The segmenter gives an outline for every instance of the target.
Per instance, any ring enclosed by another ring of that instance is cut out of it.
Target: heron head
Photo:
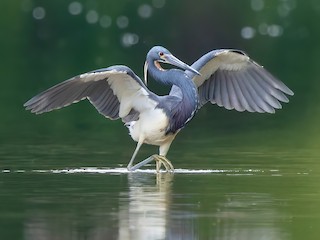
[[[167,71],[159,64],[162,63],[170,64],[174,66],[175,66],[184,70],[188,70],[198,75],[200,75],[200,73],[195,69],[180,60],[170,53],[166,48],[160,46],[156,46],[152,48],[151,49],[147,55],[147,59],[144,68],[144,79],[146,83],[147,81],[147,76],[148,66],[149,64],[153,64],[158,70],[163,71]]]

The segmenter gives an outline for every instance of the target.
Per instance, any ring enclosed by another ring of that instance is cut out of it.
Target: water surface
[[[127,172],[125,159],[116,154],[106,153],[93,148],[91,153],[84,151],[91,146],[85,145],[49,145],[45,142],[34,145],[2,145],[0,159],[4,159],[0,174],[0,196],[2,204],[0,211],[0,239],[247,239],[316,239],[320,220],[320,192],[319,187],[320,177],[319,170],[312,167],[318,160],[317,152],[313,150],[297,150],[253,148],[250,152],[240,147],[218,147],[198,158],[192,148],[190,154],[181,155],[185,150],[182,145],[188,141],[180,140],[180,144],[174,148],[173,155],[179,157],[175,163],[176,171],[172,173],[156,173],[154,163],[134,173]],[[115,153],[124,146],[113,144],[112,148]],[[211,143],[203,144],[204,149]],[[148,148],[141,154],[147,154]]]

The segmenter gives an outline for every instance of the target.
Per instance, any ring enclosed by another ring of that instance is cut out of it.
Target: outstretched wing
[[[116,119],[121,118],[125,121],[129,121],[137,117],[137,114],[147,108],[155,107],[154,94],[148,90],[139,77],[135,75],[131,69],[125,66],[113,66],[111,67],[97,70],[76,76],[72,78],[54,86],[32,98],[24,104],[27,110],[31,110],[31,112],[38,114],[61,108],[80,101],[87,98],[101,114],[111,119]]]
[[[194,63],[191,67],[199,71],[202,76],[196,75],[187,70],[186,72],[193,80],[198,87],[200,102],[200,107],[209,101],[214,104],[227,109],[234,109],[238,111],[261,112],[275,113],[275,109],[281,109],[281,102],[288,102],[286,95],[293,95],[293,92],[283,83],[277,79],[261,66],[249,58],[244,52],[238,50],[222,49],[212,51],[206,54]]]

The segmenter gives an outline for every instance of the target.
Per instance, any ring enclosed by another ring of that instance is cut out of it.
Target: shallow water
[[[315,167],[320,156],[313,150],[287,150],[278,148],[268,149],[255,147],[249,151],[240,147],[216,147],[200,157],[193,151],[180,147],[187,144],[187,140],[180,140],[180,144],[171,150],[178,161],[172,160],[176,168],[174,173],[156,172],[154,164],[150,164],[143,169],[132,173],[125,170],[126,158],[112,153],[101,152],[98,147],[94,151],[91,145],[54,145],[44,142],[32,145],[22,144],[18,146],[7,144],[2,146],[0,158],[3,159],[0,174],[0,196],[2,204],[0,212],[1,239],[247,239],[317,239],[320,220],[320,179],[319,168]],[[125,147],[114,144],[111,149],[116,153]],[[202,142],[204,154],[207,145]],[[191,154],[180,155],[187,150]],[[142,154],[149,152],[148,147]],[[89,147],[92,152],[86,152]]]

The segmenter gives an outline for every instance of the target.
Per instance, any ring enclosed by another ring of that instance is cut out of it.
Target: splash
[[[0,170],[0,173],[33,173],[70,174],[114,174],[118,175],[125,174],[134,174],[138,173],[153,174],[157,174],[156,169],[139,169],[133,172],[128,171],[127,168],[120,167],[118,168],[107,168],[85,167],[79,167],[81,168],[51,169],[46,169],[24,170],[10,170],[8,169]],[[277,169],[271,169],[265,170],[267,169],[188,169],[176,168],[173,173],[176,174],[220,174],[236,176],[239,175],[255,175],[259,174],[277,176],[282,176],[283,174]],[[166,170],[161,170],[160,173],[166,173]],[[301,173],[300,172],[296,174],[308,174],[303,172]]]
[[[84,167],[86,168],[65,169],[42,170],[33,170],[33,172],[42,173],[68,174],[86,173],[99,174],[126,174],[133,173],[131,174],[138,173],[149,173],[153,174],[157,173],[155,169],[139,169],[133,172],[128,171],[127,168],[102,168],[88,167]],[[222,173],[229,172],[229,170],[223,170],[201,169],[175,169],[174,172],[176,174],[203,174],[218,173]],[[164,169],[163,171],[160,171],[160,173],[165,173]]]

